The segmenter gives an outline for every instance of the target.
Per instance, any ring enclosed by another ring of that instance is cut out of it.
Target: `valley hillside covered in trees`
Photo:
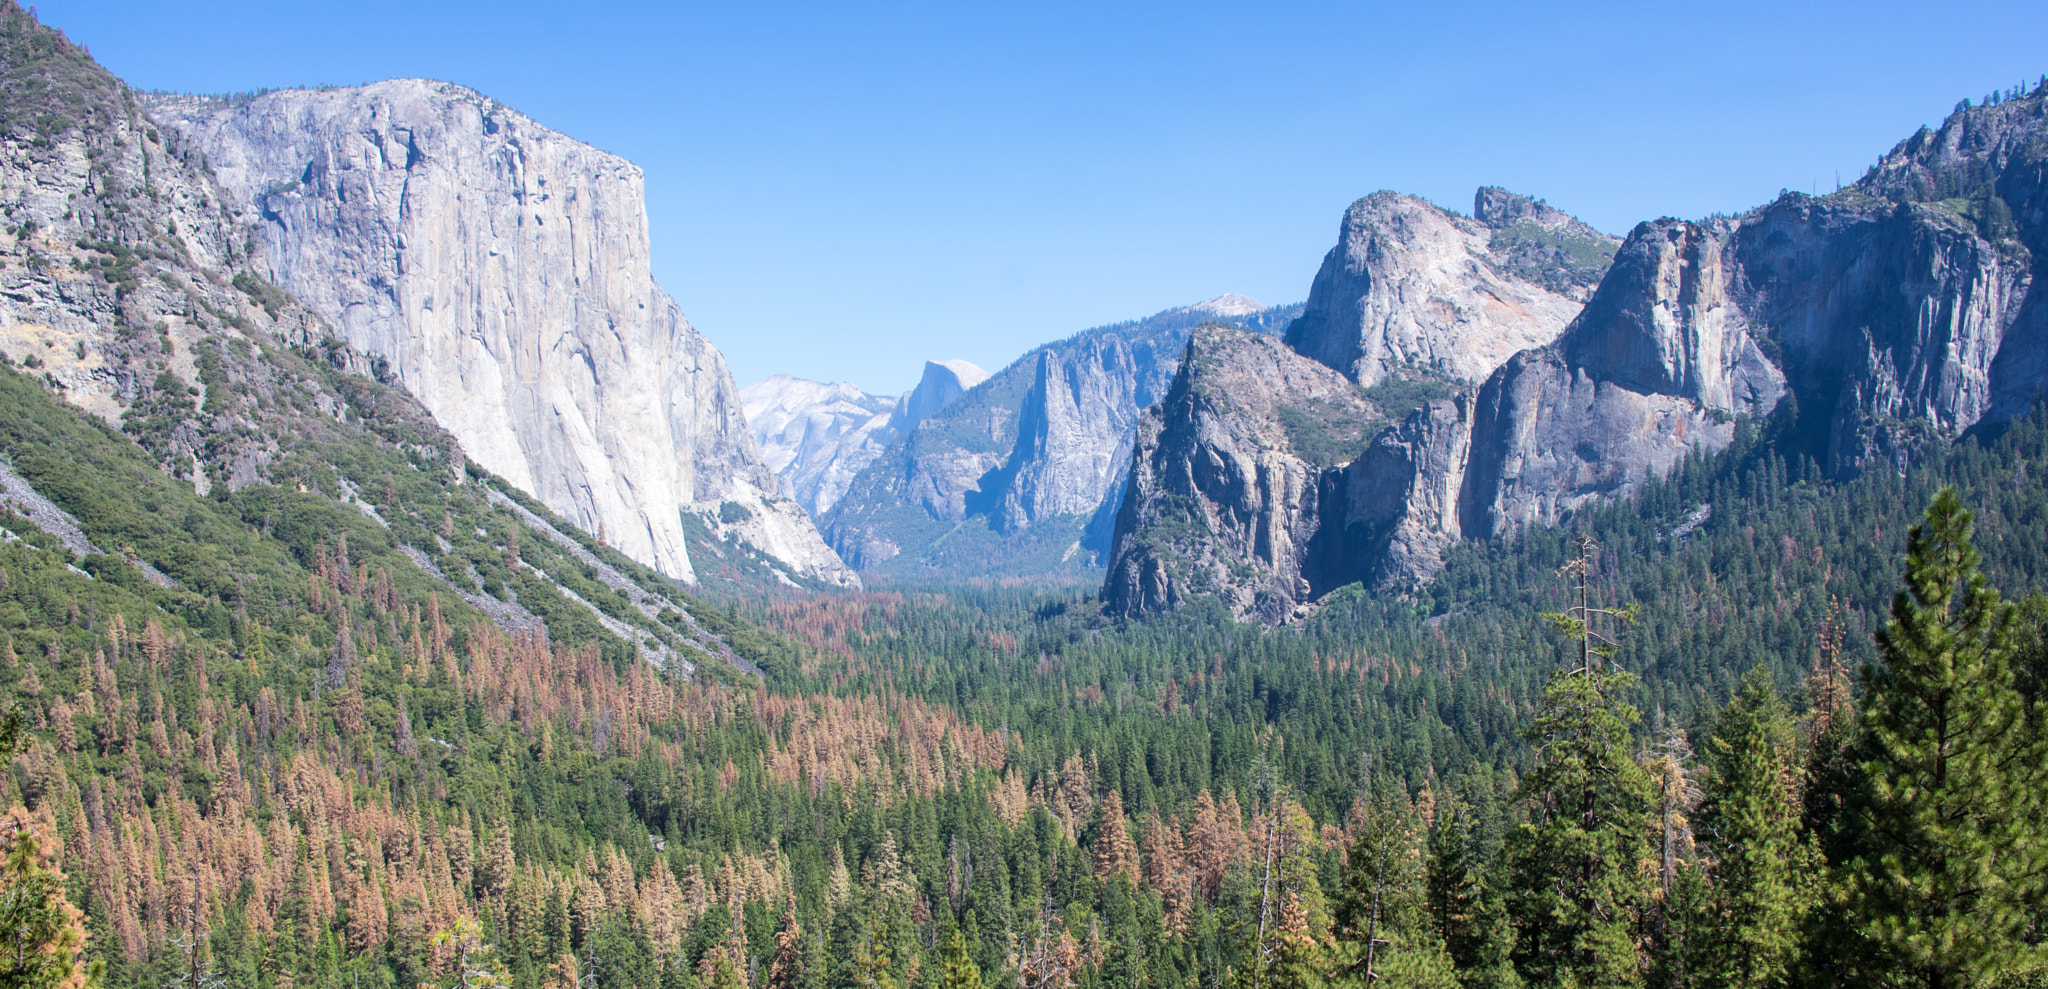
[[[1752,987],[1998,989],[2048,986],[2048,407],[1962,429],[1883,421],[1865,459],[1844,467],[1837,410],[1790,399],[1754,416],[1688,407],[1727,441],[1690,446],[1664,471],[1497,538],[1446,541],[1439,571],[1412,586],[1345,584],[1272,624],[1242,617],[1211,592],[1155,614],[1121,612],[1092,586],[1012,580],[806,580],[766,551],[781,516],[731,500],[682,515],[699,580],[685,583],[618,550],[617,538],[476,462],[392,371],[265,273],[259,230],[288,189],[236,206],[197,143],[153,122],[138,95],[12,0],[0,0],[0,306],[8,310],[0,393],[0,989],[1575,989]],[[1946,195],[1941,229],[2036,268],[2000,187],[1978,183]],[[1462,400],[1437,380],[1393,378],[1353,403],[1416,424]],[[1586,298],[1614,246],[1574,232],[1570,291]],[[2018,87],[1986,103],[2048,116],[2042,88]],[[1371,441],[1362,413],[1320,465]],[[1551,243],[1525,230],[1517,258]]]

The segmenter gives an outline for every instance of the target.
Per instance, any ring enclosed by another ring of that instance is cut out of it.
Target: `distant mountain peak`
[[[935,365],[950,371],[959,382],[963,389],[970,388],[990,378],[990,373],[972,362],[964,359],[949,359],[945,360],[928,361],[928,365]]]
[[[1263,311],[1268,307],[1253,299],[1236,293],[1227,293],[1189,307],[1189,311],[1204,312],[1223,317],[1234,317],[1250,315]]]

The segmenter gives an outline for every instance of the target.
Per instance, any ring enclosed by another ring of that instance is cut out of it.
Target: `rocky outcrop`
[[[1191,328],[1216,320],[1269,331],[1292,319],[1299,307],[1270,309],[1242,296],[1228,295],[1137,321],[1090,330],[1030,352],[901,436],[856,476],[824,526],[833,546],[855,567],[926,575],[1079,576],[1100,564],[1126,476],[1132,439],[1140,412],[1163,396],[1173,379]]]
[[[1735,417],[1767,415],[1786,392],[1783,373],[1765,357],[1738,298],[1747,291],[1726,256],[1739,224],[1726,220],[1696,224],[1662,220],[1634,230],[1585,312],[1554,345],[1521,353],[1491,377],[1475,398],[1469,459],[1464,471],[1457,532],[1470,538],[1502,537],[1530,523],[1550,524],[1589,501],[1626,496],[1647,479],[1664,474],[1694,448],[1719,449],[1732,440]]]
[[[1470,457],[1472,401],[1468,394],[1427,404],[1393,427],[1380,432],[1359,458],[1346,467],[1342,477],[1341,529],[1325,540],[1334,552],[1328,568],[1335,574],[1377,587],[1405,589],[1428,583],[1443,567],[1443,551],[1464,536],[1461,515],[1464,475]]]
[[[19,5],[0,0],[0,211],[10,219],[0,239],[0,352],[17,387],[25,376],[134,441],[164,477],[131,474],[118,447],[76,452],[50,440],[68,414],[38,401],[10,404],[11,462],[0,468],[0,497],[79,556],[106,551],[177,595],[164,603],[186,610],[291,590],[249,583],[248,553],[330,551],[346,573],[351,532],[335,516],[359,514],[382,531],[378,549],[357,557],[384,589],[407,558],[444,591],[450,626],[487,616],[507,631],[547,630],[565,645],[609,636],[682,675],[693,670],[691,655],[725,649],[719,638],[675,617],[687,602],[669,582],[637,566],[630,579],[581,548],[585,571],[549,576],[518,552],[519,514],[561,539],[562,529],[527,512],[498,514],[495,480],[473,472],[459,445],[409,393],[372,379],[376,364],[334,337],[320,315],[250,271],[261,220],[216,183],[204,150],[148,117],[135,93]],[[198,495],[239,493],[203,523],[177,512],[153,524],[188,530],[198,543],[158,540],[65,472],[75,455],[96,461],[95,476],[162,492],[168,479]],[[628,624],[576,591],[592,573],[639,605],[643,621]],[[483,576],[474,566],[479,549],[518,569],[516,581]],[[109,559],[80,559],[77,569],[104,577]],[[267,538],[237,542],[238,519]]]
[[[624,160],[573,141],[463,87],[421,80],[397,80],[358,88],[279,91],[236,103],[188,97],[154,98],[150,108],[160,121],[203,151],[228,192],[260,211],[264,265],[270,277],[325,317],[333,333],[379,362],[382,372],[416,396],[478,462],[572,521],[674,578],[692,578],[683,512],[776,558],[798,575],[842,583],[854,581],[760,458],[724,359],[651,279],[641,172]]]
[[[918,385],[902,398],[893,424],[898,431],[907,431],[947,406],[971,389],[989,378],[990,374],[970,361],[956,359],[941,361],[927,361]]]
[[[1515,277],[1580,302],[1587,300],[1607,272],[1620,241],[1537,199],[1521,196],[1496,187],[1481,187],[1475,194],[1473,219],[1489,228],[1488,251],[1495,263]]]
[[[1305,613],[1312,601],[1348,579],[1345,540],[1344,462],[1355,458],[1376,412],[1352,381],[1317,362],[1304,358],[1275,338],[1224,327],[1196,328],[1170,392],[1141,419],[1132,456],[1128,489],[1117,517],[1104,594],[1108,606],[1127,613],[1177,608],[1192,596],[1214,593],[1238,616],[1282,622]]]
[[[848,383],[817,383],[781,373],[741,389],[747,419],[761,449],[764,462],[781,478],[785,488],[815,519],[826,515],[844,493],[856,474],[885,450],[888,443],[989,377],[988,373],[966,360],[928,361],[919,384],[913,391],[894,397],[869,394]]]
[[[266,348],[316,344],[324,334],[319,317],[264,282],[229,275],[246,265],[252,218],[237,211],[214,181],[200,148],[154,126],[130,89],[26,10],[0,3],[0,211],[8,220],[0,235],[0,353],[85,410],[142,443],[166,473],[204,493],[290,479],[272,476],[293,435],[315,443],[364,429],[337,392],[272,360]],[[327,354],[345,365],[352,355],[335,349]],[[420,437],[423,452],[443,437]]]
[[[1286,607],[1244,605],[1247,589],[1278,602],[1293,559],[1297,586],[1318,587],[1346,575],[1383,586],[1413,587],[1437,573],[1443,549],[1458,539],[1506,539],[1527,526],[1557,524],[1578,508],[1629,495],[1697,451],[1717,451],[1732,442],[1739,419],[1778,414],[1786,456],[1807,456],[1837,477],[1871,469],[1903,469],[1931,443],[1991,429],[2034,406],[2048,389],[2048,305],[2039,259],[2048,247],[2048,96],[2038,92],[1997,106],[1970,108],[1900,144],[1854,186],[1822,198],[1793,193],[1740,217],[1643,223],[1630,233],[1579,315],[1554,341],[1518,352],[1469,394],[1429,404],[1383,432],[1335,479],[1325,475],[1314,534],[1291,528],[1293,547],[1267,552],[1268,570],[1182,574],[1121,550],[1194,530],[1147,506],[1191,499],[1181,516],[1198,520],[1254,503],[1179,483],[1155,453],[1132,467],[1132,488],[1116,536],[1119,554],[1104,592],[1129,611],[1169,607],[1193,594],[1214,592],[1246,614],[1286,618]],[[1318,291],[1423,243],[1446,226],[1390,197],[1370,197],[1347,217],[1346,265],[1325,264]],[[1544,246],[1537,231],[1583,237],[1563,215],[1484,189],[1474,211],[1490,228],[1522,231],[1503,268]],[[1218,529],[1177,550],[1184,558],[1230,557],[1242,537]],[[1199,434],[1200,410],[1167,404],[1155,435]],[[1326,347],[1318,359],[1369,377],[1371,361]],[[1306,318],[1288,338],[1309,349],[1351,337],[1317,338]],[[1577,277],[1553,251],[1553,288]],[[1330,312],[1324,299],[1347,297],[1346,288],[1311,299],[1310,314]],[[1357,562],[1332,571],[1318,545]],[[1204,447],[1184,444],[1175,456],[1199,464]]]
[[[1577,314],[1585,296],[1585,281],[1596,278],[1617,241],[1533,200],[1486,187],[1475,198],[1476,219],[1458,216],[1419,198],[1382,191],[1353,203],[1340,225],[1339,240],[1316,275],[1303,315],[1286,332],[1292,348],[1369,386],[1400,378],[1427,378],[1477,385],[1516,352],[1550,343]]]

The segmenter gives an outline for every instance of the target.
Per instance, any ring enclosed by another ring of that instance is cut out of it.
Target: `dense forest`
[[[8,467],[121,555],[79,556],[32,520],[11,486],[0,554],[0,685],[19,725],[3,800],[16,809],[8,888],[63,893],[43,927],[84,936],[76,976],[115,986],[707,985],[724,987],[1516,985],[2019,985],[2034,977],[2048,863],[2041,855],[2043,602],[2006,603],[2035,584],[2048,505],[2029,467],[2048,455],[2048,417],[1930,452],[1919,469],[1830,482],[1799,456],[1796,429],[1768,422],[1633,499],[1509,544],[1468,546],[1422,595],[1338,594],[1314,620],[1280,630],[1234,624],[1219,607],[1119,623],[1086,594],[966,589],[685,599],[692,630],[728,644],[732,662],[660,667],[594,623],[565,621],[509,633],[396,552],[405,517],[475,541],[446,559],[520,581],[519,530],[486,476],[381,464],[397,482],[354,496],[258,487],[203,497],[160,480],[142,449],[0,368]],[[546,586],[523,586],[515,601],[544,603]],[[160,586],[135,560],[163,560]]]
[[[628,559],[485,472],[342,344],[264,331],[295,303],[252,273],[194,272],[145,213],[157,191],[106,182],[129,109],[119,83],[9,0],[0,3],[0,151],[43,154],[75,136],[102,178],[65,203],[119,233],[77,244],[64,291],[103,301],[121,345],[148,374],[115,426],[70,404],[39,354],[0,367],[0,987],[245,989],[1225,989],[1415,987],[2034,986],[2048,976],[2048,555],[2048,412],[1920,451],[1911,469],[1828,477],[1815,464],[1816,425],[1789,408],[1619,502],[1506,542],[1462,544],[1428,587],[1338,590],[1310,618],[1281,629],[1235,623],[1214,600],[1140,621],[1111,616],[1090,592],[990,584],[838,591],[780,588],[734,556],[685,589]],[[154,284],[193,291],[196,385],[170,370],[171,339],[130,312]],[[275,445],[258,480],[204,485],[172,469],[260,435]],[[26,221],[8,226],[7,263],[54,279]],[[149,130],[159,169],[186,157]]]

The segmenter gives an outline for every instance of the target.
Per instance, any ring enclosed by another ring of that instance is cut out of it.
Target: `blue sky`
[[[1646,218],[1743,211],[1789,187],[1830,189],[1957,102],[2048,73],[2048,3],[1579,3],[1559,5],[1307,3],[563,3],[354,0],[350,4],[41,0],[38,12],[136,87],[211,92],[424,75],[468,84],[562,132],[632,159],[647,171],[656,277],[726,354],[741,383],[781,371],[893,393],[911,387],[925,358],[965,357],[994,370],[1043,340],[1232,291],[1275,304],[1303,299],[1347,203],[1380,188],[1396,188],[1466,212],[1481,183],[1539,196],[1617,234]]]

